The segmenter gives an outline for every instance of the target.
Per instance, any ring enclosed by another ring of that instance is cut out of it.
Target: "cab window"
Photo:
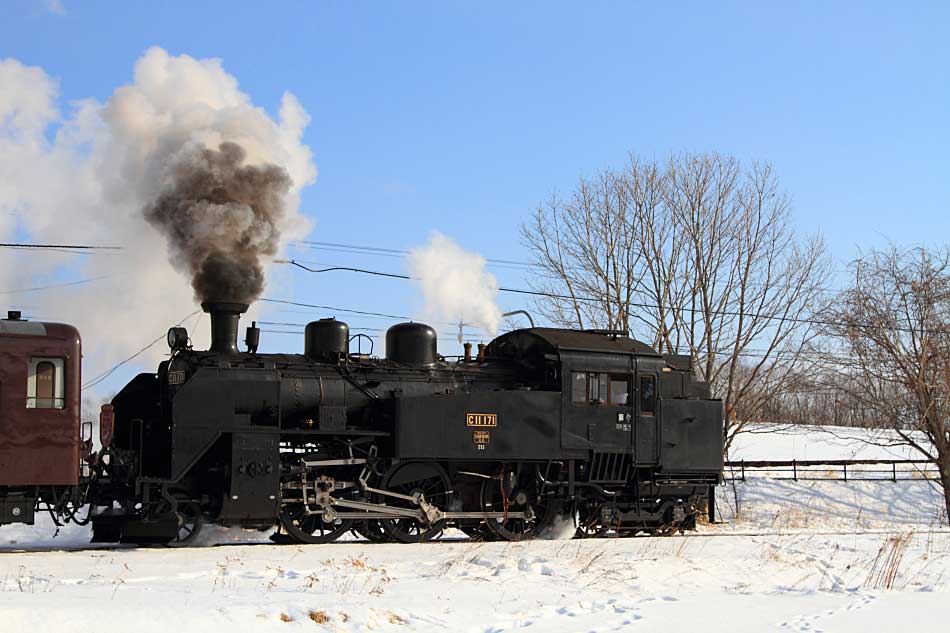
[[[610,375],[610,404],[621,406],[621,405],[628,405],[629,383],[626,376],[618,375]]]
[[[30,360],[28,378],[26,407],[40,409],[63,409],[65,405],[65,383],[64,358],[34,358]]]
[[[585,403],[588,401],[587,390],[587,372],[572,372],[572,402],[576,404]]]
[[[572,372],[572,402],[576,404],[607,404],[623,406],[628,403],[629,384],[626,377],[622,375],[613,375],[597,372]]]
[[[656,380],[655,376],[649,375],[642,375],[639,379],[639,393],[640,413],[643,415],[654,415],[656,410]]]

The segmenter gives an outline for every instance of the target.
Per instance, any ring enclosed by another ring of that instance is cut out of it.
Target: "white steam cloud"
[[[407,266],[410,274],[420,286],[425,302],[425,318],[457,322],[461,321],[476,326],[489,336],[494,336],[497,332],[502,316],[497,304],[498,284],[496,278],[485,269],[485,259],[478,254],[466,251],[449,238],[438,232],[433,232],[425,246],[411,249],[407,257]]]
[[[58,83],[40,68],[26,66],[14,59],[0,59],[0,241],[114,245],[123,250],[86,256],[71,252],[30,252],[0,248],[0,290],[7,305],[44,319],[71,322],[79,327],[85,341],[85,379],[135,352],[197,308],[186,265],[160,232],[146,221],[142,210],[168,188],[171,168],[184,155],[230,143],[240,145],[247,166],[276,165],[289,178],[278,223],[280,238],[276,251],[288,240],[299,239],[309,231],[309,223],[299,213],[299,190],[315,179],[316,171],[309,148],[301,142],[309,117],[293,94],[284,94],[276,121],[239,89],[237,79],[223,69],[220,60],[170,55],[160,48],[150,48],[135,64],[132,82],[117,88],[104,104],[91,99],[71,103],[64,117],[57,107]],[[28,292],[21,290],[78,279],[95,279],[87,284]],[[153,365],[167,351],[159,344],[139,359],[146,366]],[[207,326],[200,327],[199,346],[206,341]],[[184,325],[202,322],[195,316]]]

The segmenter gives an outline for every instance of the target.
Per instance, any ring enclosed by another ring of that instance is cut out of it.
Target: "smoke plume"
[[[497,304],[498,284],[494,276],[485,270],[485,260],[478,254],[466,251],[446,236],[436,231],[431,234],[428,243],[424,246],[410,250],[407,259],[407,266],[411,276],[417,280],[424,297],[426,318],[444,320],[455,323],[461,321],[476,326],[489,336],[496,335],[501,318],[501,312]]]
[[[131,80],[115,89],[105,102],[88,99],[59,104],[58,82],[40,68],[27,66],[14,59],[0,59],[0,240],[118,246],[123,250],[81,254],[77,252],[0,250],[0,290],[7,291],[5,306],[21,308],[31,318],[75,323],[84,337],[84,378],[88,380],[127,357],[196,310],[195,299],[251,300],[261,292],[265,277],[271,287],[282,282],[268,262],[287,242],[307,235],[311,223],[298,212],[300,190],[316,178],[312,154],[301,138],[310,118],[293,94],[285,93],[273,118],[240,90],[236,78],[224,70],[221,60],[174,56],[156,46],[135,62]],[[207,342],[208,326],[199,313],[185,322],[197,347]],[[168,351],[158,344],[136,359],[142,367],[152,367]],[[22,290],[80,280],[82,284],[28,293]]]
[[[240,146],[226,141],[216,150],[200,147],[188,152],[171,167],[172,182],[145,211],[146,219],[165,234],[170,246],[173,264],[187,268],[198,301],[226,301],[250,303],[259,297],[264,287],[264,271],[260,258],[274,255],[278,250],[284,200],[292,185],[286,170],[274,165],[250,166],[243,164],[246,154]]]

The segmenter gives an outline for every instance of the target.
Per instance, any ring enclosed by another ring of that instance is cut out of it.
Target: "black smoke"
[[[262,259],[276,254],[279,245],[280,225],[285,213],[284,202],[292,184],[287,171],[276,165],[244,166],[246,152],[239,144],[225,141],[216,150],[201,146],[187,152],[173,164],[169,171],[170,181],[153,203],[144,208],[145,219],[166,236],[173,265],[189,273],[198,302],[217,301],[251,303],[262,294],[265,283]]]

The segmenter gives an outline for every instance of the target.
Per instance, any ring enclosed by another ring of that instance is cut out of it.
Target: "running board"
[[[478,512],[446,512],[442,514],[443,520],[462,519],[525,519],[524,512],[510,512],[506,514],[502,512],[490,512],[486,513]],[[385,514],[378,512],[338,512],[334,510],[333,515],[334,519],[392,519],[398,517],[408,517],[408,514]],[[324,514],[321,510],[316,512],[309,512],[309,514],[319,515]],[[411,518],[417,518],[415,515]]]
[[[363,512],[340,512],[331,507],[314,510],[307,510],[308,515],[323,515],[328,522],[338,518],[344,519],[373,518],[392,518],[401,517],[412,518],[424,523],[428,521],[426,513],[420,509],[400,508],[360,501],[335,499],[330,498],[331,505],[341,507],[359,510]],[[445,512],[437,510],[437,517],[432,522],[448,519],[474,519],[497,518],[525,519],[525,512]]]

